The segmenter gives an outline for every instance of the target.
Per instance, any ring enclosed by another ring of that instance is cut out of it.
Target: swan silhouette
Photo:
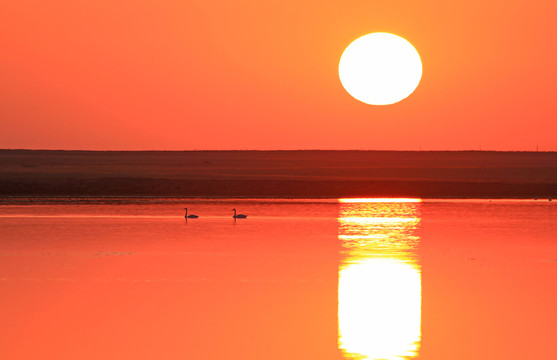
[[[247,218],[247,215],[243,214],[236,214],[236,209],[232,209],[234,212],[233,218]]]
[[[197,218],[200,216],[193,214],[188,215],[188,210],[187,208],[183,208],[186,210],[185,218],[187,219],[188,218]]]

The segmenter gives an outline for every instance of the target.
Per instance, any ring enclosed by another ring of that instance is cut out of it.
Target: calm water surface
[[[557,359],[554,343],[557,329],[557,203],[546,201],[450,201],[378,200],[229,200],[145,201],[133,204],[1,205],[0,215],[0,359],[441,359]],[[184,206],[201,218],[186,221],[183,217]],[[232,208],[249,215],[247,219],[232,220]]]

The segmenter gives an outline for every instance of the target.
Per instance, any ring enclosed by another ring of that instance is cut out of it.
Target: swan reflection
[[[379,199],[375,201],[371,199],[340,199],[339,224],[339,240],[341,241],[343,254],[339,270],[338,309],[339,333],[339,347],[347,359],[408,359],[418,356],[421,333],[421,273],[414,254],[419,241],[416,231],[420,222],[419,199]]]

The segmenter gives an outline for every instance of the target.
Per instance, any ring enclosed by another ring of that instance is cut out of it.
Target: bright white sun
[[[420,57],[415,48],[404,38],[388,33],[377,32],[365,35],[355,40],[346,48],[341,57],[339,65],[339,75],[342,85],[349,94],[358,100],[368,104],[377,105],[386,105],[398,102],[406,98],[415,90],[419,83],[422,75],[422,65]]]

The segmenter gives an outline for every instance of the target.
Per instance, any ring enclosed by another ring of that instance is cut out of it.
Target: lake
[[[27,204],[0,205],[0,358],[5,359],[464,359],[502,359],[557,358],[554,342],[557,329],[557,203],[546,200],[431,200],[405,199],[274,200],[256,199],[135,199],[40,202],[29,199]],[[247,219],[232,219],[232,208],[249,215]],[[185,220],[183,207],[201,217]]]

